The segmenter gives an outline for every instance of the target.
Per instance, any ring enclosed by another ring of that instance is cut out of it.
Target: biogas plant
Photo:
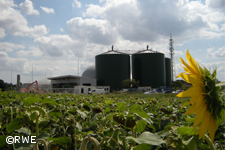
[[[137,88],[141,91],[148,91],[156,88],[167,89],[171,87],[171,83],[173,78],[173,70],[173,66],[172,62],[170,58],[165,58],[164,54],[153,50],[148,48],[144,50],[141,50],[131,54],[126,53],[118,50],[114,50],[112,45],[112,49],[104,53],[95,56],[95,66],[88,67],[83,73],[82,76],[67,75],[63,76],[53,77],[48,78],[51,82],[51,87],[50,91],[55,91],[64,92],[64,91],[82,94],[82,93],[86,94],[93,90],[98,89],[104,89],[105,93],[114,91],[118,91],[123,88],[122,83],[125,80],[130,79],[134,79],[139,82],[139,87]]]
[[[121,84],[124,80],[132,78],[140,82],[140,87],[149,87],[156,88],[164,86],[171,87],[171,63],[170,58],[165,58],[164,53],[157,52],[147,48],[146,50],[139,51],[131,55],[123,52],[113,50],[113,47],[112,50],[95,56],[95,67],[97,83],[98,86],[102,86],[109,85],[111,90],[119,90],[122,88],[122,84]]]

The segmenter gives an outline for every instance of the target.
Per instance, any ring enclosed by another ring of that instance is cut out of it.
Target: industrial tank
[[[153,88],[157,88],[161,86],[165,86],[166,85],[165,70],[165,58],[163,53],[155,52],[157,51],[150,50],[146,49],[148,50],[143,50],[136,53],[132,55],[132,78],[140,82],[140,86],[150,86]]]
[[[167,87],[171,87],[172,82],[171,73],[171,59],[169,58],[165,58],[165,65],[166,79],[166,85]]]
[[[113,49],[105,53],[95,56],[95,65],[96,73],[97,85],[100,86],[110,86],[110,89],[111,91],[116,90],[120,90],[122,87],[122,81],[127,80],[125,79],[130,79],[130,57],[128,54],[116,51],[114,51]]]

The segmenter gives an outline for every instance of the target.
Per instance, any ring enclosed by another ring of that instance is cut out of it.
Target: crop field
[[[28,93],[4,92],[0,91],[0,149],[7,150],[43,149],[55,150],[59,149],[66,150],[115,150],[119,149],[124,150],[128,150],[132,149],[137,150],[190,150],[205,150],[210,149],[208,144],[205,138],[200,139],[196,134],[197,128],[193,128],[193,124],[195,115],[184,115],[189,106],[181,108],[182,105],[190,100],[190,98],[179,98],[174,94],[155,94],[145,95],[142,93],[120,93],[97,95],[83,95],[55,93],[46,93],[42,94],[36,93]],[[215,134],[214,145],[217,149],[225,148],[225,124],[223,115],[221,120],[218,121],[217,125],[218,127]],[[9,145],[6,141],[8,136],[36,136],[36,144],[17,142]]]

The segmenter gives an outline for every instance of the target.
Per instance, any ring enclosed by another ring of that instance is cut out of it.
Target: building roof
[[[82,77],[95,78],[96,78],[95,75],[95,66],[94,65],[89,67],[83,72]]]
[[[50,77],[46,79],[53,80],[67,79],[74,79],[81,78],[81,76],[68,75],[64,75],[64,76]]]

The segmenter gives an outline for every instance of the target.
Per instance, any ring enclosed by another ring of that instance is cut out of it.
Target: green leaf
[[[0,147],[4,147],[6,144],[6,137],[4,135],[0,135]]]
[[[126,106],[127,105],[123,102],[120,102],[116,104],[118,109],[119,112],[120,110],[120,112],[125,110]]]
[[[223,123],[225,123],[225,110],[223,108],[220,114],[221,114],[221,119],[218,119],[218,124],[217,122],[218,126],[218,127]]]
[[[191,127],[180,127],[178,128],[177,129],[178,133],[181,135],[196,135],[197,128]]]
[[[144,112],[140,105],[135,104],[131,106],[129,110],[129,113],[136,113],[141,117],[149,119],[151,117],[145,112]]]
[[[41,102],[43,100],[41,98],[35,97],[26,97],[28,98],[24,98],[23,101],[25,105],[31,105],[35,103]]]
[[[57,138],[48,138],[47,141],[53,141],[51,142],[57,144],[62,145],[66,145],[70,142],[71,138],[69,137],[59,137]]]
[[[152,125],[153,124],[153,120],[152,122],[151,118],[147,118],[149,119],[139,116],[141,115],[139,115],[135,113],[134,114],[138,116],[142,119],[146,121],[149,125]]]
[[[48,115],[57,117],[57,118],[61,117],[61,113],[59,112],[49,112]]]
[[[139,144],[143,144],[143,143],[152,145],[156,145],[157,146],[166,142],[164,141],[163,140],[159,135],[151,133],[146,131],[147,132],[143,132],[139,137],[135,138],[131,136],[126,137],[127,140],[132,140]]]
[[[42,139],[47,140],[50,136],[50,135],[46,133],[44,133],[40,134],[37,138],[36,136],[36,140],[41,138]]]
[[[76,125],[76,127],[81,133],[82,129],[82,125],[81,124],[77,122]]]
[[[142,143],[144,144],[141,144],[135,147],[134,150],[150,150],[152,146],[148,144]]]
[[[16,132],[24,134],[29,135],[31,134],[31,130],[30,129],[25,127],[21,127],[20,129],[14,131],[16,131]]]
[[[34,112],[38,112],[41,116],[42,117],[44,118],[47,113],[46,112],[43,108],[39,107],[33,107],[29,109],[28,108],[28,112],[32,112],[30,113]]]
[[[140,120],[136,126],[136,132],[141,133],[143,131],[144,131],[145,128],[147,124],[147,122],[143,120]]]
[[[113,103],[113,101],[111,100],[107,100],[104,102],[108,105]]]
[[[195,118],[185,118],[186,121],[191,122],[193,123]]]
[[[84,119],[87,118],[87,117],[86,113],[83,112],[79,110],[76,110],[79,115]]]
[[[183,144],[187,146],[189,150],[197,150],[197,147],[196,142],[194,138],[195,137],[191,137],[188,141],[183,141]]]
[[[98,116],[103,115],[100,113],[95,114],[90,120],[91,125],[92,124],[96,121]]]
[[[58,105],[57,101],[56,103],[54,99],[46,98],[42,101],[42,104],[47,104],[45,103],[50,104]]]
[[[24,122],[21,121],[21,118],[16,118],[11,121],[13,122],[11,122],[7,125],[6,129],[8,133],[12,133],[15,129],[20,128],[23,124]]]

